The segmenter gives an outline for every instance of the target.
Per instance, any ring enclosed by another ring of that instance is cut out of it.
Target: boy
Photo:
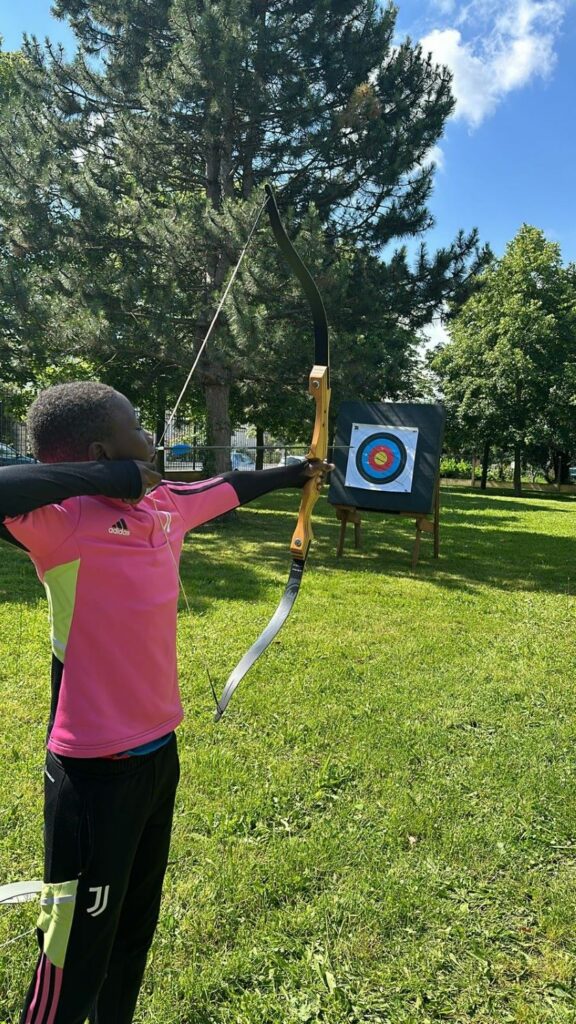
[[[45,773],[45,870],[38,931],[41,953],[22,1013],[21,1024],[85,1024],[130,1024],[159,913],[179,770],[175,730],[183,716],[178,689],[175,641],[179,584],[177,567],[185,532],[278,487],[301,486],[330,467],[320,461],[253,473],[234,472],[192,484],[163,482],[151,464],[155,454],[152,438],[140,425],[129,401],[109,386],[81,381],[42,391],[30,409],[29,423],[33,452],[42,464],[14,466],[0,470],[0,537],[28,551],[48,595],[52,633],[52,692]]]

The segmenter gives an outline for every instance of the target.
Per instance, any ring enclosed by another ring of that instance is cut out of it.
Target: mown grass
[[[435,563],[426,538],[418,570],[410,572],[411,525],[393,518],[365,517],[363,550],[335,559],[337,526],[332,508],[322,499],[316,518],[318,537],[292,618],[237,692],[223,723],[214,727],[206,664],[219,684],[268,619],[286,580],[294,495],[276,495],[240,512],[235,523],[196,532],[186,547],[182,571],[194,614],[193,622],[182,609],[179,638],[186,720],[179,733],[183,772],[162,916],[136,1018],[139,1024],[263,1024],[310,1022],[557,1024],[576,1021],[576,695],[574,665],[576,519],[574,498],[514,498],[444,489],[441,560]],[[1,630],[0,645],[1,769],[0,878],[6,880],[39,876],[41,861],[41,767],[48,698],[45,604],[24,556],[3,546],[0,561]],[[33,937],[0,950],[0,1021],[14,1023],[34,958]],[[30,904],[0,913],[0,945],[33,925],[34,910]]]

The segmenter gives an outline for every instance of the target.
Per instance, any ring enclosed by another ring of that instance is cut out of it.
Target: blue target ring
[[[369,436],[361,443],[356,454],[356,467],[361,476],[370,483],[381,485],[391,483],[399,477],[405,468],[407,460],[407,453],[404,444],[396,435],[386,432],[381,432]]]

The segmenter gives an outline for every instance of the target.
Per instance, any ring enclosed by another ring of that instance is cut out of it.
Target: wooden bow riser
[[[307,454],[308,459],[326,459],[328,448],[328,419],[330,399],[329,376],[328,367],[313,366],[309,379],[309,392],[314,400],[316,407],[315,420],[310,448]],[[296,527],[293,534],[290,549],[292,556],[305,562],[313,535],[311,524],[312,512],[321,492],[323,479],[320,475],[309,480],[303,489]]]

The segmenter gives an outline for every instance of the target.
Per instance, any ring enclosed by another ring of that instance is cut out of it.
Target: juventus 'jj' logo
[[[94,903],[91,907],[87,908],[87,913],[94,917],[98,916],[106,910],[108,903],[110,885],[102,886],[89,888],[89,892],[95,894],[95,898]]]

